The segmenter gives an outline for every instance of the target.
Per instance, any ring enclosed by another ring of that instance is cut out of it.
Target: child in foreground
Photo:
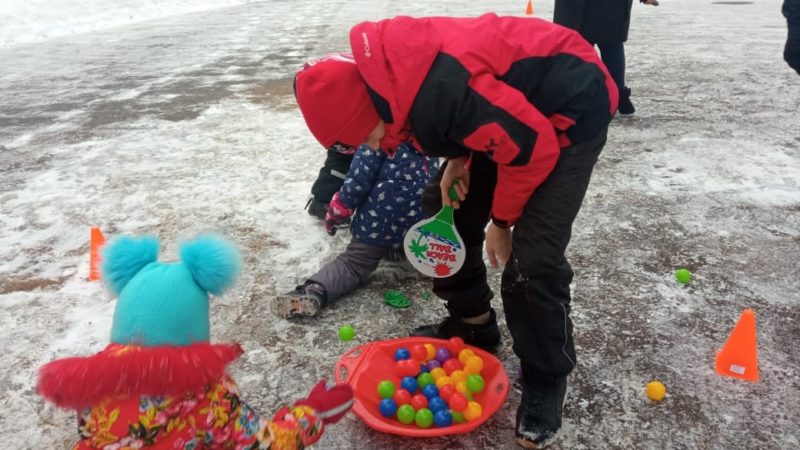
[[[353,405],[351,387],[344,385],[328,388],[323,379],[307,397],[279,410],[272,420],[262,416],[240,399],[236,385],[225,368],[242,354],[239,344],[210,344],[209,339],[209,293],[219,295],[232,284],[239,270],[239,254],[231,244],[215,236],[202,236],[181,246],[179,263],[161,263],[157,261],[159,242],[154,238],[120,238],[110,243],[104,253],[103,279],[114,294],[118,295],[111,333],[111,344],[93,356],[64,358],[46,364],[40,371],[37,389],[44,398],[60,407],[78,411],[80,439],[73,450],[95,449],[112,450],[140,448],[180,449],[292,450],[303,449],[319,440],[326,426],[337,422]]]

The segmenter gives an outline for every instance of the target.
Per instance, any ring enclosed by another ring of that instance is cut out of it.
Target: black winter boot
[[[298,286],[292,291],[275,297],[270,304],[271,312],[276,316],[285,319],[290,319],[296,317],[313,317],[317,315],[323,306],[326,300],[326,294],[324,289],[320,284],[313,283],[303,286]]]
[[[619,90],[619,100],[618,111],[620,115],[625,116],[629,116],[635,114],[635,109],[632,103],[630,98],[631,94],[631,90],[626,87]]]
[[[327,212],[328,208],[328,204],[319,202],[312,197],[308,201],[306,205],[309,215],[313,216],[319,219],[319,220],[323,220]]]
[[[448,339],[455,336],[461,337],[467,344],[479,347],[490,352],[496,351],[500,344],[501,339],[495,311],[490,308],[490,316],[487,322],[479,325],[466,323],[451,310],[450,315],[440,323],[421,326],[411,331],[410,336],[420,336],[444,339]]]
[[[546,448],[554,442],[561,427],[563,406],[566,394],[567,384],[567,377],[552,378],[545,380],[534,381],[527,379],[523,373],[523,389],[521,401],[517,411],[515,431],[518,446],[529,449],[537,449]]]

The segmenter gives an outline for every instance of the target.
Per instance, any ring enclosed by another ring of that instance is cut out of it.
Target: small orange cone
[[[759,377],[757,361],[757,342],[755,313],[750,309],[744,309],[734,329],[722,349],[716,356],[716,370],[719,374],[749,381],[758,381]]]
[[[525,14],[528,15],[533,15],[533,7],[532,0],[528,0],[526,9]]]
[[[105,242],[105,238],[99,227],[92,227],[90,234],[90,256],[89,281],[95,281],[100,279],[100,251]]]

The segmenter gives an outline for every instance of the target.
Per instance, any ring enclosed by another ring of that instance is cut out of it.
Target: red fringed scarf
[[[102,351],[89,357],[74,357],[55,360],[40,368],[37,390],[46,399],[63,408],[78,409],[90,406],[107,397],[123,398],[143,395],[150,396],[182,396],[200,389],[219,380],[228,365],[244,352],[238,344],[219,344],[198,343],[186,346],[143,347],[111,344]]]

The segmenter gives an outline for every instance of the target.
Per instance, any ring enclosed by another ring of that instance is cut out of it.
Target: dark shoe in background
[[[484,324],[476,325],[463,322],[461,318],[453,314],[449,316],[440,323],[421,326],[415,329],[411,332],[411,336],[420,336],[444,339],[448,339],[455,336],[460,337],[468,344],[478,347],[490,352],[496,351],[500,344],[501,339],[495,311],[492,309],[490,312],[490,319]]]
[[[623,116],[629,116],[635,114],[635,109],[632,103],[630,98],[631,94],[631,90],[627,87],[620,90],[620,95],[618,109],[619,114]]]

